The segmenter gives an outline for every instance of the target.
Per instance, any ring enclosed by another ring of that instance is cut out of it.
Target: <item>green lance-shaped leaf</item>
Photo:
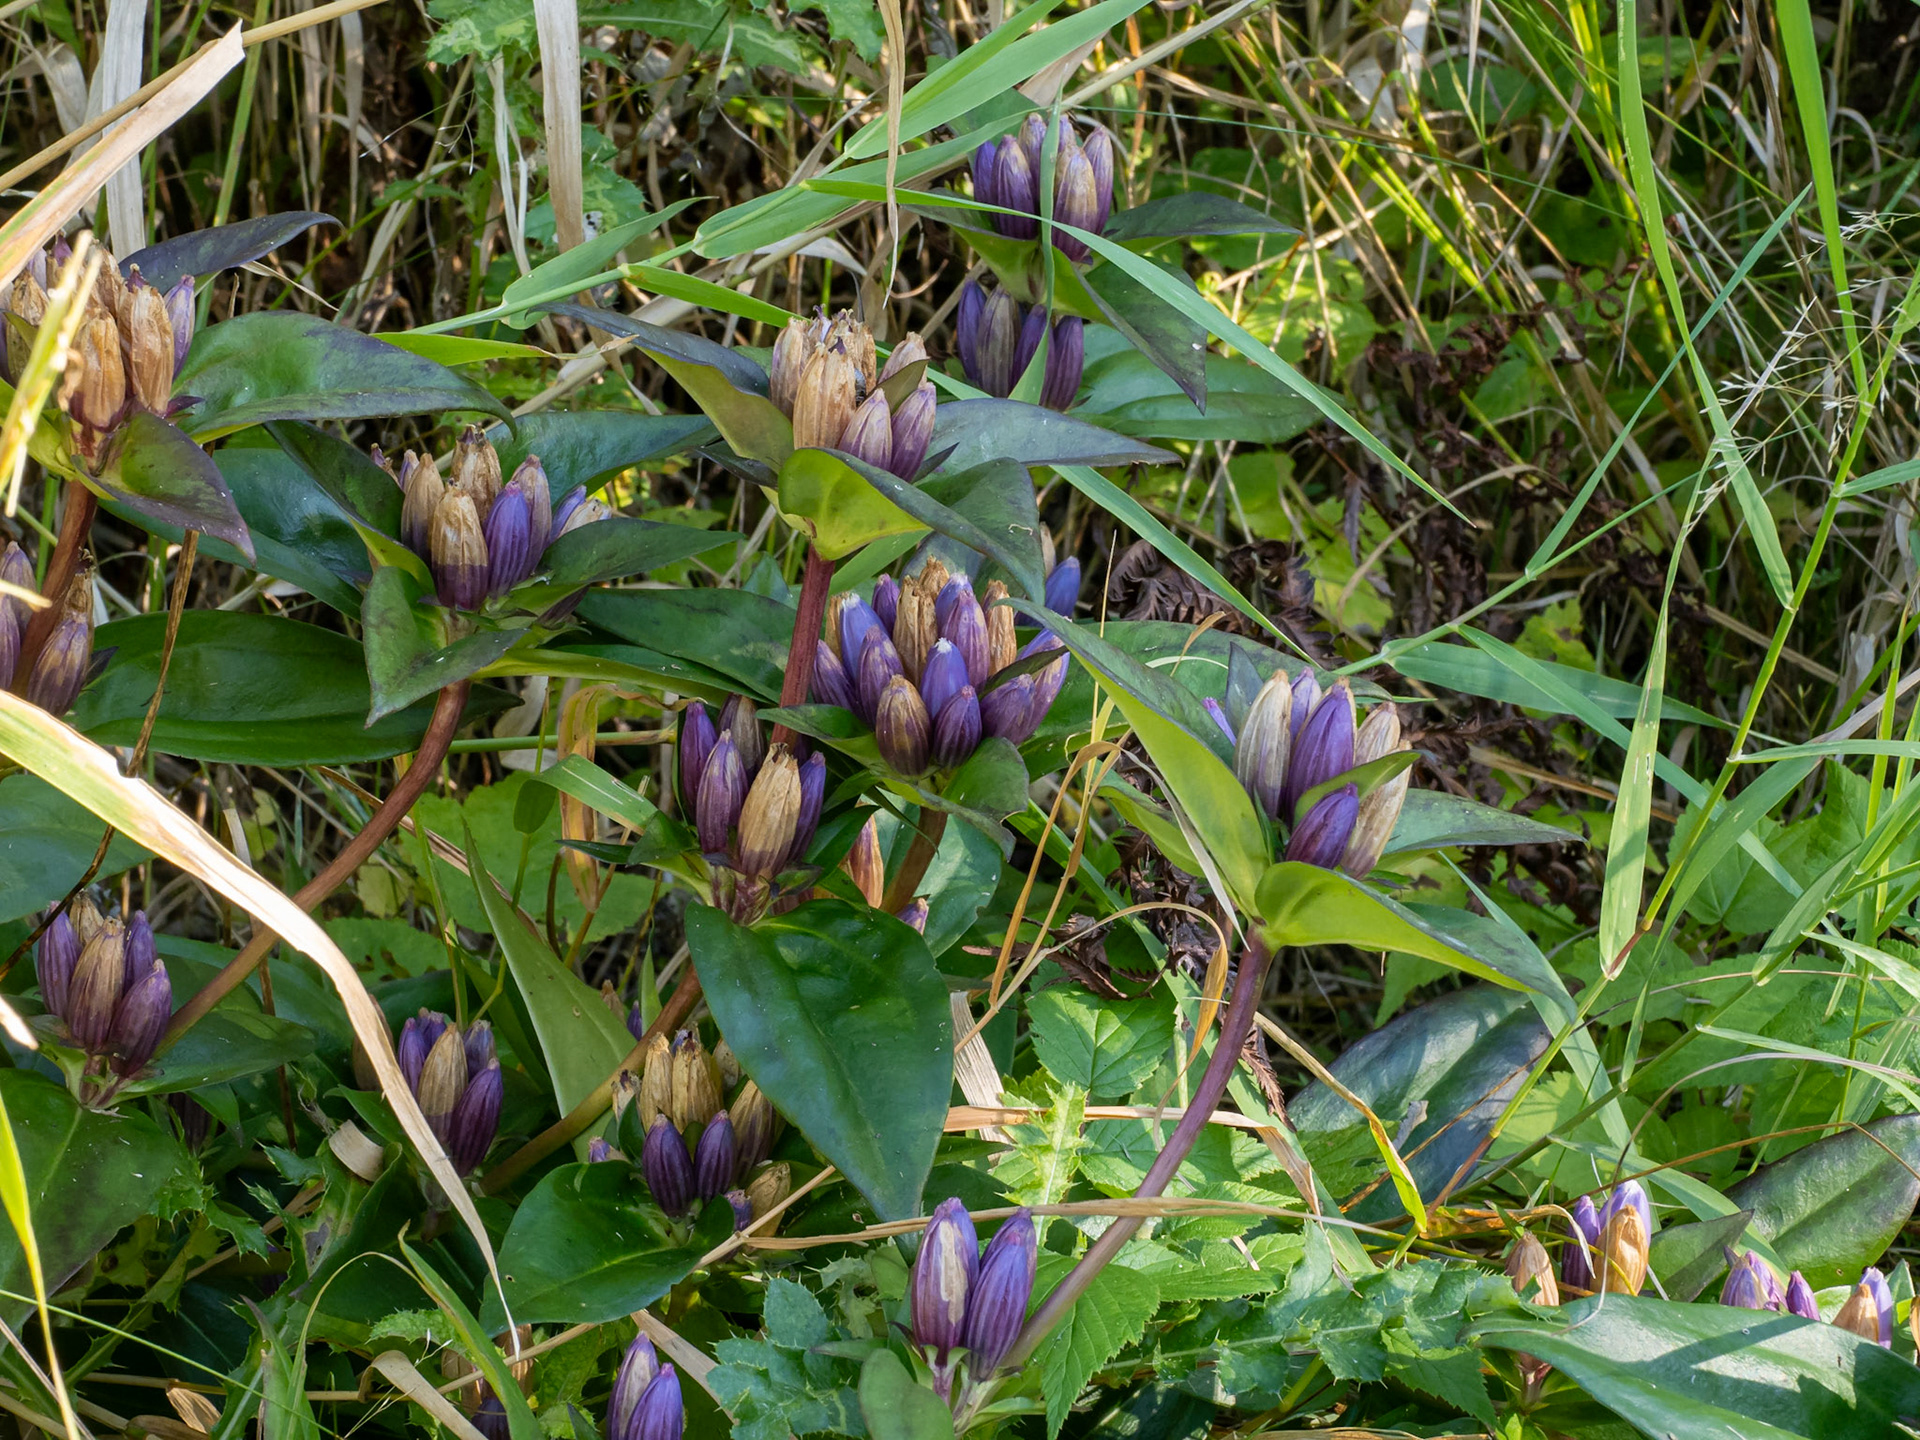
[[[321,212],[297,211],[274,214],[186,233],[120,258],[119,266],[124,275],[137,266],[145,282],[164,292],[173,288],[182,278],[205,276],[258,259],[319,224],[338,224],[337,218]]]
[[[100,473],[84,477],[86,483],[104,498],[116,502],[138,522],[179,530],[193,529],[229,543],[251,564],[254,558],[253,543],[220,470],[204,450],[177,427],[145,411],[134,413],[109,443]]]

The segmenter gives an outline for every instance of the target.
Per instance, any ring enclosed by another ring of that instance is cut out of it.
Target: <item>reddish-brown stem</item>
[[[401,821],[438,772],[463,715],[471,682],[462,680],[441,690],[435,710],[411,765],[361,831],[317,875],[291,897],[304,910],[311,911],[357,871]],[[164,1053],[181,1035],[249,977],[277,942],[279,936],[262,926],[243,950],[175,1014],[156,1052]]]
[[[97,498],[79,481],[69,480],[66,485],[61,525],[41,588],[42,595],[54,602],[33,612],[23,635],[14,673],[12,692],[23,695],[33,665],[59,617],[62,597],[77,570],[97,509]]]
[[[645,1033],[608,1078],[561,1119],[509,1156],[480,1180],[483,1193],[494,1194],[515,1180],[535,1164],[584,1132],[611,1103],[613,1082],[620,1072],[639,1068],[651,1039],[679,1027],[701,996],[701,985],[690,962],[686,972]]]
[[[902,864],[889,883],[881,907],[891,914],[895,914],[912,902],[925,875],[938,850],[948,819],[948,812],[922,807],[914,839]]]
[[[1256,934],[1241,959],[1230,1004],[1221,1025],[1210,1061],[1174,1132],[1134,1194],[1137,1200],[1158,1197],[1181,1166],[1220,1102],[1252,1028],[1272,955]],[[1140,1227],[1145,1217],[1129,1216],[1116,1219],[1090,1246],[1076,1266],[1051,1293],[1027,1323],[1002,1368],[1015,1371],[1061,1321],[1076,1300]]]
[[[780,702],[784,708],[806,703],[831,585],[834,564],[821,556],[815,547],[809,544]],[[792,743],[797,734],[788,727],[782,724],[774,729],[772,738],[775,743]]]

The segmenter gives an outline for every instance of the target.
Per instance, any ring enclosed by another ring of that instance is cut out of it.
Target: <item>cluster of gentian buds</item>
[[[955,316],[955,343],[968,384],[1000,399],[1010,396],[1044,341],[1048,340],[1039,403],[1046,408],[1064,412],[1073,404],[1082,378],[1085,356],[1083,320],[1066,315],[1051,322],[1050,339],[1047,306],[1022,307],[1005,289],[988,292],[970,278],[963,285]]]
[[[1047,123],[1039,114],[1029,114],[1014,135],[979,146],[971,160],[974,197],[982,203],[1000,208],[990,217],[997,232],[1010,238],[1028,240],[1039,236],[1041,184]],[[1053,220],[1097,235],[1103,230],[1111,212],[1114,195],[1114,145],[1110,133],[1096,124],[1082,142],[1070,120],[1060,117],[1054,167]],[[1086,261],[1092,253],[1083,240],[1056,230],[1053,244],[1072,262]]]
[[[811,685],[812,700],[852,711],[873,729],[882,759],[906,777],[961,765],[987,736],[998,736],[1020,745],[1035,734],[1065,680],[1068,653],[1055,637],[1045,633],[1019,648],[1011,609],[1001,604],[1008,592],[998,580],[986,585],[984,608],[966,574],[952,574],[936,557],[903,583],[885,575],[875,584],[872,604],[849,592],[828,609],[826,639],[816,653]],[[1058,657],[1004,676],[1003,672],[1035,656],[1051,653]]]
[[[85,1097],[103,1104],[122,1083],[138,1074],[151,1059],[172,1015],[172,987],[144,912],[136,912],[129,922],[105,918],[82,896],[67,913],[58,914],[40,937],[36,957],[37,976],[43,1004],[62,1024],[64,1040],[87,1055],[88,1090],[96,1070],[104,1086]]]
[[[0,688],[9,688],[52,715],[64,715],[86,683],[91,663],[94,626],[94,592],[92,565],[86,564],[74,575],[58,602],[58,612],[41,648],[23,675],[19,660],[33,609],[17,595],[0,592]],[[29,593],[36,589],[33,564],[21,547],[9,540],[0,561],[0,580]]]
[[[844,310],[829,320],[823,315],[792,319],[775,342],[769,364],[769,396],[792,421],[795,448],[833,448],[906,480],[916,478],[933,436],[936,397],[933,385],[924,379],[895,404],[890,403],[884,387],[894,376],[928,357],[920,335],[910,332],[893,349],[883,367],[878,366],[877,347],[869,328]]]
[[[970,1389],[988,1382],[1012,1349],[1024,1323],[1036,1276],[1037,1234],[1030,1212],[1023,1208],[1003,1222],[982,1256],[971,1216],[961,1201],[952,1197],[936,1207],[913,1266],[909,1290],[912,1339],[931,1367],[934,1389],[957,1410]]]
[[[194,283],[188,276],[164,294],[145,282],[135,266],[123,277],[111,255],[102,251],[103,262],[88,294],[57,393],[58,403],[71,419],[75,452],[90,462],[98,456],[102,440],[138,409],[166,417],[171,412],[174,378],[186,356],[194,331]],[[37,250],[0,300],[0,323],[6,326],[6,360],[8,376],[18,378],[26,365],[34,336],[48,309],[48,289],[61,283],[58,270],[72,261],[65,240],[55,243],[51,257]]]
[[[672,1364],[661,1364],[651,1340],[642,1333],[629,1346],[620,1364],[608,1406],[605,1440],[681,1440],[684,1423],[684,1408],[679,1379]]]
[[[392,475],[402,491],[401,540],[429,564],[441,605],[460,611],[478,610],[490,596],[502,595],[534,574],[551,539],[612,515],[608,507],[578,486],[555,505],[539,457],[529,455],[505,481],[497,452],[478,426],[467,426],[455,446],[448,478],[443,479],[433,455],[407,451],[397,467],[376,448],[372,458]]]
[[[682,715],[677,756],[682,812],[692,823],[712,874],[714,904],[739,918],[757,908],[767,895],[769,882],[805,856],[818,824],[825,795],[825,758],[817,752],[802,761],[786,743],[769,744],[752,701],[735,695],[722,707],[717,726],[703,703],[691,702]]]
[[[1235,773],[1264,814],[1290,828],[1283,858],[1364,877],[1375,867],[1391,836],[1410,784],[1410,770],[1402,770],[1361,793],[1358,782],[1325,787],[1348,772],[1404,749],[1396,708],[1390,703],[1374,706],[1360,724],[1352,690],[1344,679],[1323,692],[1313,672],[1304,670],[1294,679],[1278,671],[1254,698],[1238,734],[1218,702],[1208,699],[1205,705],[1234,747]]]
[[[482,1020],[463,1028],[443,1014],[424,1009],[404,1022],[396,1047],[399,1067],[435,1135],[440,1140],[457,1173],[465,1177],[479,1165],[496,1137],[504,1086],[491,1026]]]
[[[752,1080],[743,1079],[724,1044],[718,1056],[707,1051],[694,1031],[684,1029],[671,1039],[658,1034],[649,1043],[639,1081],[624,1073],[615,1084],[616,1127],[623,1146],[619,1151],[599,1137],[589,1144],[589,1160],[596,1162],[638,1155],[640,1173],[659,1208],[672,1219],[689,1219],[711,1200],[724,1196],[733,1208],[736,1228],[743,1228],[784,1201],[791,1190],[791,1168],[784,1162],[768,1162],[781,1123],[778,1113]],[[723,1085],[735,1086],[730,1107],[723,1099]]]
[[[1571,1242],[1562,1255],[1561,1282],[1583,1291],[1638,1295],[1646,1279],[1652,1231],[1651,1203],[1643,1187],[1636,1181],[1623,1181],[1598,1208],[1588,1196],[1579,1197],[1570,1211],[1573,1222]]]
[[[1814,1321],[1823,1317],[1813,1289],[1798,1269],[1791,1273],[1784,1287],[1772,1267],[1752,1250],[1736,1257],[1730,1248],[1726,1251],[1730,1268],[1720,1295],[1720,1303],[1733,1307],[1786,1313]],[[1878,1268],[1868,1266],[1830,1322],[1883,1347],[1891,1347],[1896,1304],[1885,1276]]]

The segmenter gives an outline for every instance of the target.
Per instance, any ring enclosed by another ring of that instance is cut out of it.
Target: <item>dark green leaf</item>
[[[1648,1267],[1659,1280],[1662,1293],[1670,1300],[1690,1301],[1727,1268],[1724,1248],[1735,1246],[1745,1232],[1753,1212],[1743,1210],[1690,1223],[1666,1227],[1652,1238]]]
[[[769,700],[780,693],[794,618],[794,608],[743,590],[695,589],[687,590],[599,590],[587,594],[577,612],[579,617],[637,646],[689,659],[736,682],[737,688]]]
[[[507,418],[508,410],[483,387],[444,367],[375,338],[315,317],[289,311],[249,313],[203,330],[196,337],[176,381],[176,393],[200,399],[187,421],[189,432],[201,441],[275,420],[357,419],[445,411],[479,411]]]
[[[1139,239],[1196,236],[1231,236],[1257,234],[1297,234],[1297,230],[1260,211],[1206,190],[1192,190],[1161,196],[1113,213],[1101,233],[1108,239],[1125,242]]]
[[[544,585],[567,591],[602,581],[635,576],[743,538],[735,532],[702,530],[694,526],[651,521],[615,515],[603,521],[582,526],[554,540],[540,561],[547,575]]]
[[[861,1416],[872,1440],[951,1440],[955,1432],[950,1409],[933,1391],[917,1384],[902,1362],[891,1351],[883,1349],[872,1353],[862,1366],[859,1388]]]
[[[1107,465],[1170,463],[1177,458],[1170,452],[1132,440],[1090,422],[1017,401],[986,398],[949,402],[938,407],[930,455],[942,457],[939,474],[956,474],[991,462],[1010,460],[1022,466]]]
[[[1160,988],[1137,1000],[1108,1000],[1077,987],[1059,986],[1039,992],[1027,1004],[1034,1051],[1051,1076],[1078,1085],[1094,1101],[1128,1095],[1158,1067],[1173,1045],[1175,1016],[1172,996]]]
[[[311,423],[290,420],[271,422],[265,427],[272,438],[344,512],[388,536],[398,536],[404,498],[394,478],[357,447]],[[363,554],[358,574],[363,580],[368,568]]]
[[[1904,1114],[1879,1118],[1860,1131],[1848,1130],[1816,1142],[1766,1166],[1726,1192],[1731,1203],[1753,1212],[1753,1225],[1789,1269],[1800,1269],[1815,1288],[1856,1281],[1863,1267],[1879,1260],[1920,1202],[1920,1115]]]
[[[124,275],[137,265],[146,282],[165,292],[186,276],[202,277],[258,259],[319,224],[338,224],[337,218],[321,212],[294,212],[279,213],[187,233],[139,250],[118,262]]]
[[[1435,641],[1424,643],[1390,659],[1394,669],[1413,680],[1553,714],[1564,711],[1560,701],[1501,663],[1498,657],[1473,647]],[[1641,688],[1628,682],[1551,661],[1534,662],[1579,693],[1606,714],[1619,719],[1632,719],[1639,711]],[[1678,702],[1662,699],[1661,718],[1728,729],[1728,721]]]
[[[279,616],[192,610],[184,612],[152,741],[153,750],[197,760],[285,767],[356,763],[386,758],[416,749],[432,710],[424,703],[387,715],[369,727],[364,723],[371,697],[362,647],[344,635]],[[156,613],[112,622],[97,631],[96,646],[113,652],[104,674],[77,700],[69,722],[103,744],[130,745],[136,741],[157,682],[167,617]],[[513,697],[485,686],[469,699],[468,717],[476,718],[511,706]]]
[[[367,722],[369,726],[460,680],[466,679],[503,656],[526,632],[510,630],[480,630],[437,649],[424,616],[414,605],[406,576],[398,567],[383,566],[376,570],[366,592],[361,612],[371,701]]]
[[[110,442],[102,470],[89,481],[103,496],[116,502],[138,522],[199,531],[230,544],[251,563],[254,556],[253,543],[221,473],[210,456],[177,427],[145,411],[136,411]]]
[[[499,1253],[508,1307],[516,1320],[525,1323],[590,1324],[621,1318],[653,1303],[692,1271],[706,1247],[696,1242],[678,1241],[631,1166],[617,1162],[565,1165],[546,1174],[518,1207]],[[490,1330],[505,1322],[496,1305],[487,1307],[483,1319]]]
[[[61,899],[85,874],[107,829],[98,818],[36,775],[18,773],[0,780],[0,921],[31,914]],[[96,877],[104,881],[150,858],[149,852],[117,834]]]
[[[1117,267],[1101,266],[1085,275],[1085,284],[1102,315],[1136,347],[1136,352],[1163,372],[1198,411],[1205,412],[1208,400],[1207,334],[1205,329],[1182,312],[1164,303],[1140,282]],[[1194,283],[1181,269],[1165,267],[1172,282],[1192,288]]]
[[[0,1089],[24,1174],[26,1194],[49,1295],[57,1291],[124,1227],[149,1211],[161,1189],[177,1176],[190,1172],[190,1162],[175,1140],[137,1112],[106,1116],[81,1107],[62,1086],[23,1069],[0,1069]],[[0,1316],[17,1328],[32,1308],[32,1288],[23,1252],[11,1224],[0,1227]]]
[[[1583,838],[1570,831],[1446,792],[1410,789],[1385,852],[1391,854],[1459,846],[1585,843]]]
[[[943,1126],[952,1082],[952,1033],[946,988],[920,936],[900,921],[834,900],[815,900],[748,930],[712,908],[693,906],[686,918],[688,941],[705,994],[723,1034],[745,1070],[780,1111],[860,1190],[882,1220],[920,1214],[921,1195]]]
[[[925,494],[976,526],[982,533],[998,538],[1002,552],[1018,561],[1021,570],[1013,572],[1041,578],[1043,589],[1032,592],[1036,596],[1044,592],[1044,572],[1038,539],[1040,533],[1032,479],[1024,466],[1003,460],[962,471],[931,475],[918,488]]]
[[[1779,1440],[1783,1437],[1893,1436],[1896,1417],[1920,1414],[1920,1370],[1873,1343],[1827,1323],[1710,1304],[1679,1304],[1641,1296],[1610,1295],[1574,1302],[1546,1319],[1505,1319],[1476,1328],[1480,1344],[1525,1352],[1551,1364],[1645,1434],[1678,1440]]]
[[[516,420],[514,432],[499,424],[488,429],[487,436],[498,452],[504,474],[510,475],[529,454],[539,457],[555,501],[576,486],[587,485],[612,472],[647,463],[709,443],[715,433],[710,422],[700,415],[651,415],[635,411],[538,412]]]
[[[464,1347],[499,1398],[506,1412],[511,1440],[544,1440],[544,1432],[532,1415],[525,1397],[502,1354],[490,1338],[495,1327],[483,1327],[438,1272],[401,1238],[397,1243],[403,1258],[446,1316],[453,1322]],[[488,1303],[498,1304],[498,1296],[489,1286]]]
[[[1279,444],[1299,434],[1321,419],[1318,410],[1259,369],[1237,358],[1205,355],[1205,412],[1150,357],[1128,348],[1088,366],[1086,390],[1074,413],[1122,434],[1168,440],[1235,440],[1245,443]]]

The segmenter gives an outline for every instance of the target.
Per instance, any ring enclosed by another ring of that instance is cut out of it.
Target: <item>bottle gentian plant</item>
[[[466,1176],[480,1163],[495,1139],[503,1093],[503,1076],[495,1051],[492,1027],[482,1020],[463,1029],[444,1014],[423,1009],[404,1023],[396,1047],[399,1066],[437,1138],[445,1148],[456,1172]]]
[[[58,914],[39,939],[35,967],[43,1003],[59,1024],[58,1039],[85,1056],[75,1081],[80,1099],[105,1106],[126,1081],[138,1075],[152,1058],[172,1014],[172,986],[144,911],[135,913],[129,922],[104,918],[83,898],[75,901],[70,914]]]
[[[994,213],[990,217],[997,232],[1010,238],[1031,240],[1039,236],[1040,196],[1048,127],[1043,117],[1030,113],[1013,135],[980,146],[972,157],[971,168],[975,199],[1013,213]],[[1111,212],[1114,195],[1114,146],[1110,133],[1095,125],[1082,142],[1073,123],[1063,116],[1057,124],[1052,219],[1096,234],[1103,230]],[[1086,261],[1091,253],[1083,240],[1055,231],[1054,245],[1072,262]]]
[[[684,1405],[678,1376],[672,1364],[661,1364],[651,1340],[643,1334],[633,1339],[622,1359],[609,1401],[606,1419],[606,1440],[680,1440],[685,1423]]]
[[[91,565],[83,565],[58,599],[58,614],[48,638],[25,675],[19,674],[21,651],[32,609],[19,594],[0,593],[0,688],[11,688],[32,703],[54,715],[65,715],[90,677],[94,628],[94,577]],[[9,541],[4,555],[0,555],[0,580],[29,594],[35,590],[32,562],[17,544]]]
[[[1005,289],[987,291],[971,278],[963,284],[955,315],[955,345],[968,383],[998,398],[1009,397],[1046,338],[1048,342],[1039,402],[1044,407],[1062,412],[1070,408],[1079,390],[1085,362],[1084,322],[1076,316],[1063,316],[1049,323],[1046,306],[1021,307]]]
[[[826,788],[825,758],[817,752],[801,760],[787,743],[769,744],[752,701],[736,695],[722,707],[717,726],[703,702],[690,702],[682,716],[677,756],[682,812],[692,823],[710,872],[713,903],[738,918],[757,913],[766,904],[774,878],[804,857],[818,825]]]
[[[936,397],[933,385],[923,380],[893,404],[883,387],[897,375],[928,356],[920,336],[910,333],[892,350],[884,366],[878,366],[876,345],[869,328],[844,311],[831,318],[791,319],[775,343],[769,366],[769,397],[792,421],[795,448],[834,448],[910,481],[917,475],[932,438]]]

